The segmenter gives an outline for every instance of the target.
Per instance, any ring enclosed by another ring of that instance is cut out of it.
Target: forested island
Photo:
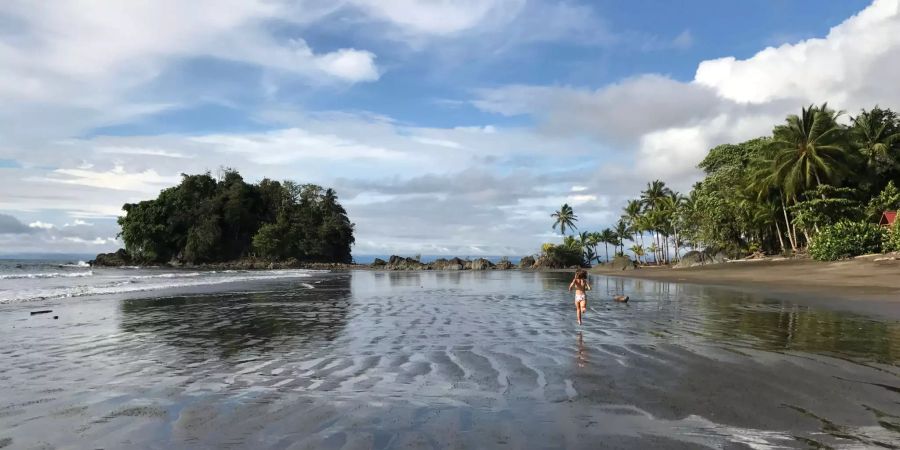
[[[121,230],[118,236],[124,241],[125,248],[113,254],[99,255],[95,263],[102,265],[144,264],[206,264],[238,261],[244,258],[255,258],[272,262],[289,261],[325,263],[352,263],[351,247],[354,242],[354,227],[340,203],[334,190],[310,184],[264,179],[257,184],[248,184],[237,171],[228,169],[217,179],[208,173],[193,175],[182,174],[181,184],[163,190],[156,199],[126,204],[122,207],[126,214],[118,219]]]

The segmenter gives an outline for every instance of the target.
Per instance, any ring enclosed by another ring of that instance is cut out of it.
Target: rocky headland
[[[293,258],[281,260],[271,260],[263,258],[249,257],[223,262],[192,264],[177,261],[173,261],[163,264],[152,264],[156,266],[191,269],[222,270],[262,270],[285,269],[342,270],[360,269],[400,271],[453,271],[520,270],[547,270],[574,269],[578,267],[565,267],[545,257],[524,256],[515,264],[506,258],[496,263],[484,258],[471,259],[451,258],[442,258],[429,262],[422,262],[417,259],[394,255],[386,260],[377,258],[370,264],[323,263],[304,261]],[[99,254],[88,263],[94,267],[113,267],[146,266],[139,261],[134,260],[123,248],[115,252]]]

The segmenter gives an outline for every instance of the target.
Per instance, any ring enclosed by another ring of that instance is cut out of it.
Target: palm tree
[[[847,153],[841,140],[842,128],[836,121],[838,113],[827,108],[827,103],[819,107],[812,105],[802,109],[800,116],[794,115],[788,116],[784,125],[776,126],[773,131],[773,138],[770,145],[774,154],[770,164],[774,183],[782,189],[789,199],[796,201],[798,195],[820,184],[837,181],[846,168]]]
[[[628,235],[628,226],[624,220],[620,219],[617,223],[614,231],[617,238],[617,243],[621,248],[621,253],[624,254],[624,240]]]
[[[555,230],[558,226],[561,232],[564,236],[567,228],[574,230],[578,228],[573,224],[578,220],[571,206],[570,207],[567,203],[562,205],[560,209],[550,216],[555,219],[552,228]]]
[[[633,233],[637,234],[641,230],[638,226],[638,221],[641,215],[643,208],[640,200],[629,200],[623,210],[625,219],[627,220],[629,226]],[[635,239],[631,240],[635,242]]]
[[[895,158],[897,149],[900,148],[900,127],[898,127],[896,114],[876,106],[870,111],[863,111],[857,116],[853,118],[850,133],[851,142],[865,159],[867,166],[875,172],[879,172],[896,166],[897,162]]]
[[[606,256],[606,261],[609,261],[608,249],[608,245],[616,242],[616,235],[614,231],[609,228],[604,228],[600,233],[600,242],[604,243]]]
[[[647,184],[647,189],[641,192],[641,204],[647,208],[652,209],[656,207],[660,199],[666,196],[670,191],[665,185],[665,183],[659,180],[655,180],[652,182]]]
[[[602,242],[602,238],[601,233],[597,232],[591,232],[589,237],[590,239],[590,243],[592,246],[593,252],[595,259],[599,264],[600,261],[600,257],[597,246]]]
[[[639,263],[643,264],[643,261],[641,259],[644,255],[644,248],[639,244],[635,244],[630,247],[630,249],[635,256],[638,262]]]
[[[657,258],[658,247],[657,246],[655,242],[651,243],[647,250],[654,255],[654,262],[657,266],[659,264],[659,260]]]
[[[579,235],[578,239],[581,246],[585,261],[589,264],[596,256],[594,236],[597,233],[593,233],[582,231]]]
[[[641,202],[645,207],[645,214],[648,213],[652,216],[649,218],[648,229],[655,235],[656,247],[657,249],[661,248],[660,237],[660,231],[662,227],[661,215],[657,214],[661,201],[670,194],[671,190],[665,186],[665,183],[659,180],[655,180],[647,185],[647,189],[641,192]]]

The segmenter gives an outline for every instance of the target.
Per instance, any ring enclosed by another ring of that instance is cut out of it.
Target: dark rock
[[[395,255],[392,254],[384,268],[390,270],[428,270],[430,267],[413,258],[406,258]]]
[[[371,265],[375,267],[384,266],[387,264],[386,261],[383,260],[379,258],[375,258]]]
[[[462,270],[464,266],[464,261],[458,258],[453,258],[449,260],[441,258],[429,264],[433,270]]]
[[[686,268],[711,264],[718,264],[726,262],[728,259],[725,253],[721,251],[712,251],[708,252],[704,251],[690,251],[685,254],[674,267],[677,269]]]
[[[604,269],[611,270],[633,270],[638,268],[637,264],[629,257],[625,255],[618,255],[612,260],[605,263],[601,265]]]
[[[482,258],[474,260],[471,264],[471,270],[490,270],[494,266],[489,260]]]
[[[124,249],[120,249],[113,253],[102,253],[97,255],[94,260],[88,262],[92,266],[100,266],[117,267],[131,265],[135,264],[129,254]]]
[[[518,267],[521,269],[531,269],[535,264],[535,258],[531,256],[526,256],[522,258],[521,257]]]
[[[533,263],[532,269],[557,269],[564,268],[552,259],[546,256],[542,255]]]
[[[53,318],[54,320],[58,320],[58,316],[53,316]]]

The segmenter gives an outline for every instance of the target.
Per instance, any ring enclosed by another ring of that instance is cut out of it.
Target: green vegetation
[[[824,227],[820,231],[809,245],[809,254],[817,260],[832,261],[846,258],[851,256],[881,252],[885,231],[879,225],[863,222],[841,221],[836,224]]]
[[[574,223],[578,220],[571,207],[567,204],[563,204],[562,207],[551,215],[555,220],[553,224],[553,229],[559,228],[561,233],[565,235],[567,227],[571,230],[577,229]]]
[[[883,244],[883,251],[889,251],[900,252],[900,221],[897,221],[889,231],[884,237]]]
[[[303,261],[350,263],[351,259],[351,246],[354,242],[353,227],[333,190],[309,184],[299,184],[289,181],[280,182],[266,179],[255,185],[246,183],[236,170],[226,170],[218,181],[209,174],[183,175],[179,185],[163,190],[157,198],[123,206],[127,214],[117,219],[122,231],[118,234],[125,243],[125,249],[133,260],[140,263],[164,263],[172,261],[191,263],[223,262],[251,256],[274,260],[293,258]]]
[[[659,180],[650,182],[638,198],[628,202],[615,228],[598,233],[582,233],[578,240],[584,250],[584,262],[600,261],[596,251],[586,251],[599,243],[612,243],[616,251],[624,252],[625,240],[631,241],[630,252],[646,263],[669,263],[678,260],[684,247],[725,253],[734,258],[757,252],[768,254],[794,254],[808,251],[817,259],[833,259],[880,251],[900,250],[898,232],[885,232],[874,225],[885,210],[900,210],[900,191],[895,184],[900,178],[900,115],[878,106],[841,121],[842,114],[823,104],[802,108],[800,114],[788,116],[783,124],[774,127],[771,135],[735,144],[724,144],[711,149],[698,166],[706,175],[686,196],[672,190]],[[575,217],[569,206],[564,204],[568,215]]]

